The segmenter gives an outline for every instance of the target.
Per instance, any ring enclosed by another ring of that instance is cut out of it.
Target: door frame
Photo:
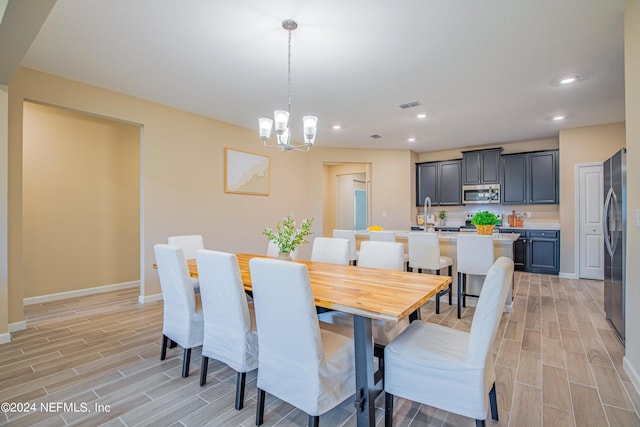
[[[580,190],[580,169],[583,167],[602,166],[602,162],[587,162],[583,163],[574,164],[574,196],[575,194],[574,203],[574,272],[573,277],[568,277],[568,278],[580,279],[580,242],[581,238],[580,231],[581,197]]]

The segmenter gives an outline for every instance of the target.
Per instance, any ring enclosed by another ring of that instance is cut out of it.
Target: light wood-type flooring
[[[162,302],[139,305],[136,289],[26,306],[28,329],[14,334],[13,342],[0,345],[0,402],[9,402],[15,409],[24,404],[23,412],[0,412],[0,423],[18,426],[97,425],[125,426],[142,425],[193,426],[253,426],[255,413],[256,373],[249,373],[244,410],[234,410],[235,372],[219,362],[210,361],[208,381],[205,387],[198,386],[200,350],[193,351],[189,378],[181,378],[182,349],[170,349],[166,361],[159,361],[162,320]],[[560,279],[556,276],[516,273],[513,313],[503,315],[495,344],[499,422],[488,420],[487,426],[639,426],[640,397],[622,368],[623,348],[603,314],[603,282]],[[395,426],[474,426],[473,420],[397,398],[395,408]],[[284,402],[267,396],[264,426],[306,426],[307,416]],[[456,319],[455,308],[443,302],[441,315],[435,315],[433,301],[423,307],[423,319],[467,331],[473,315],[473,308],[466,308],[462,320]],[[356,426],[355,410],[351,399],[319,418],[322,426]],[[377,425],[383,426],[383,395],[377,399]]]

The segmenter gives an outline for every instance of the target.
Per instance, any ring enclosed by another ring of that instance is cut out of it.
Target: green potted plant
[[[491,235],[495,226],[499,221],[498,217],[494,213],[487,211],[480,211],[475,213],[470,222],[476,227],[478,234],[487,235]]]
[[[306,237],[313,233],[311,229],[314,218],[303,219],[299,228],[296,227],[296,223],[291,215],[283,219],[282,223],[277,223],[275,232],[269,227],[265,228],[262,234],[268,237],[268,239],[277,245],[279,249],[279,258],[290,259],[290,253],[296,249],[300,244],[307,243]]]
[[[446,211],[442,210],[438,212],[438,216],[440,220],[440,224],[441,226],[445,226],[446,224]]]

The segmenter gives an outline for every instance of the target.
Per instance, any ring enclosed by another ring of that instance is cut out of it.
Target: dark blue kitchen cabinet
[[[501,233],[519,233],[520,237],[515,241],[513,250],[514,268],[519,271],[535,273],[550,274],[559,275],[559,270],[560,232],[556,230],[526,230],[518,228],[512,229],[501,229]]]
[[[461,160],[451,160],[447,161],[416,163],[416,206],[424,206],[424,202],[427,195],[431,200],[431,204],[435,206],[440,205],[462,205],[461,180]]]
[[[463,152],[462,168],[463,181],[464,185],[491,184],[496,184],[500,182],[500,155],[502,148],[491,149]]]
[[[536,204],[557,204],[559,200],[558,179],[558,150],[550,150],[546,151],[501,155],[502,166],[501,171],[501,203],[507,205]]]

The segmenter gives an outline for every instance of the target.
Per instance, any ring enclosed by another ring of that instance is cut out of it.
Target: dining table
[[[303,260],[293,260],[307,266],[311,286],[316,306],[352,314],[354,323],[354,347],[356,376],[355,403],[358,427],[375,426],[375,398],[383,389],[383,371],[375,369],[374,350],[372,335],[372,320],[376,319],[397,322],[407,317],[411,320],[419,319],[419,308],[452,282],[452,277],[436,275],[315,262]],[[237,259],[245,291],[252,291],[249,263],[250,259],[265,256],[253,254],[237,253]],[[188,259],[187,263],[191,277],[198,278],[196,259]]]

